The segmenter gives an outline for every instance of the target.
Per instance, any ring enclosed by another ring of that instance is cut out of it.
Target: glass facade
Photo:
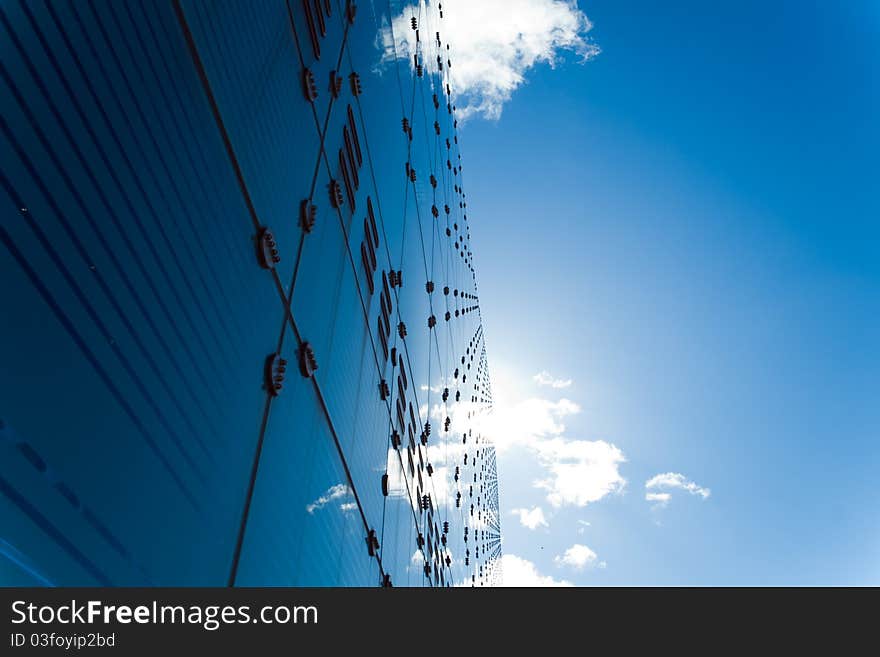
[[[3,87],[0,150],[2,164],[0,446],[0,585],[480,586],[495,583],[501,547],[494,449],[477,429],[492,397],[472,254],[449,67],[455,65],[438,9],[416,3],[331,0],[232,0],[21,2],[0,5]]]

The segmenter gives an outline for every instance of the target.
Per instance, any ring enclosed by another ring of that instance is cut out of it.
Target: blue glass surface
[[[471,415],[484,407],[476,370],[485,366],[453,120],[433,34],[441,26],[425,25],[422,76],[408,58],[395,56],[388,30],[406,3],[361,3],[356,14],[343,1],[133,3],[4,3],[0,11],[3,51],[0,226],[3,313],[0,318],[0,585],[196,585],[439,586],[476,584],[486,558],[475,557],[475,532],[489,527],[484,543],[498,546],[497,499],[479,489],[483,475],[494,477],[494,457],[470,434]]]

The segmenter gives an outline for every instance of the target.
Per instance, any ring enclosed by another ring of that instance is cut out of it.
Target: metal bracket
[[[264,367],[264,387],[273,397],[277,397],[281,391],[285,377],[287,362],[279,353],[274,353],[269,355],[266,359]]]
[[[298,362],[300,371],[303,377],[307,378],[311,378],[316,370],[318,369],[318,365],[314,351],[309,342],[303,342],[298,351]]]
[[[256,237],[257,254],[258,260],[261,266],[266,269],[273,269],[276,264],[280,262],[280,257],[274,237],[272,233],[267,227],[263,227],[259,231]]]

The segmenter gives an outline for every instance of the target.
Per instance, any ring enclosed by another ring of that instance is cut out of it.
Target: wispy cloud
[[[652,502],[656,503],[661,506],[666,506],[671,498],[671,493],[655,493],[647,492],[645,496],[646,501]]]
[[[533,381],[540,386],[548,386],[557,389],[563,389],[571,386],[573,382],[571,379],[564,379],[554,378],[548,371],[543,371],[533,376]]]
[[[578,526],[577,533],[580,535],[584,534],[586,528],[591,526],[591,522],[583,520],[578,520]]]
[[[314,514],[314,512],[323,508],[330,503],[345,497],[349,495],[349,487],[341,483],[330,487],[327,491],[312,502],[306,506],[306,511],[310,514]],[[348,504],[344,503],[340,506],[345,511]]]
[[[539,507],[534,507],[533,509],[519,508],[511,510],[511,514],[518,516],[521,524],[531,530],[535,530],[540,526],[546,527],[549,526],[544,515],[543,510]]]
[[[645,486],[646,492],[645,497],[646,501],[654,503],[659,507],[666,507],[671,499],[671,494],[667,492],[651,492],[661,490],[682,490],[706,500],[711,494],[710,488],[703,487],[688,479],[683,474],[670,472],[655,475],[646,481]]]
[[[544,63],[554,66],[563,52],[571,52],[583,63],[599,54],[600,50],[588,35],[594,26],[573,0],[442,0],[444,18],[440,20],[437,0],[424,1],[406,6],[382,35],[386,58],[408,59],[412,65],[417,44],[415,34],[410,25],[410,17],[417,16],[422,26],[421,33],[428,36],[421,42],[431,44],[430,37],[439,31],[443,41],[451,44],[452,68],[444,67],[455,89],[458,115],[462,120],[476,114],[492,119],[499,119],[504,105],[525,81],[527,72],[537,64]],[[436,57],[423,57],[428,64]]]
[[[512,554],[503,554],[501,564],[503,576],[502,581],[504,586],[509,587],[570,587],[574,585],[570,582],[565,580],[557,580],[550,576],[543,575],[539,572],[534,563]]]
[[[604,568],[606,563],[598,560],[598,556],[592,549],[585,545],[581,544],[575,544],[564,551],[563,555],[558,555],[554,558],[554,562],[561,567],[566,566],[578,571],[582,570],[588,567],[595,567]]]

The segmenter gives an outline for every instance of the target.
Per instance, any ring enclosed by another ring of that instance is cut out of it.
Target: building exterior
[[[335,0],[215,0],[21,2],[0,5],[2,74],[0,270],[3,306],[0,325],[0,585],[481,586],[496,581],[500,542],[495,456],[477,422],[492,401],[462,176],[454,95],[448,75],[454,49],[444,42],[442,8],[401,3]]]

